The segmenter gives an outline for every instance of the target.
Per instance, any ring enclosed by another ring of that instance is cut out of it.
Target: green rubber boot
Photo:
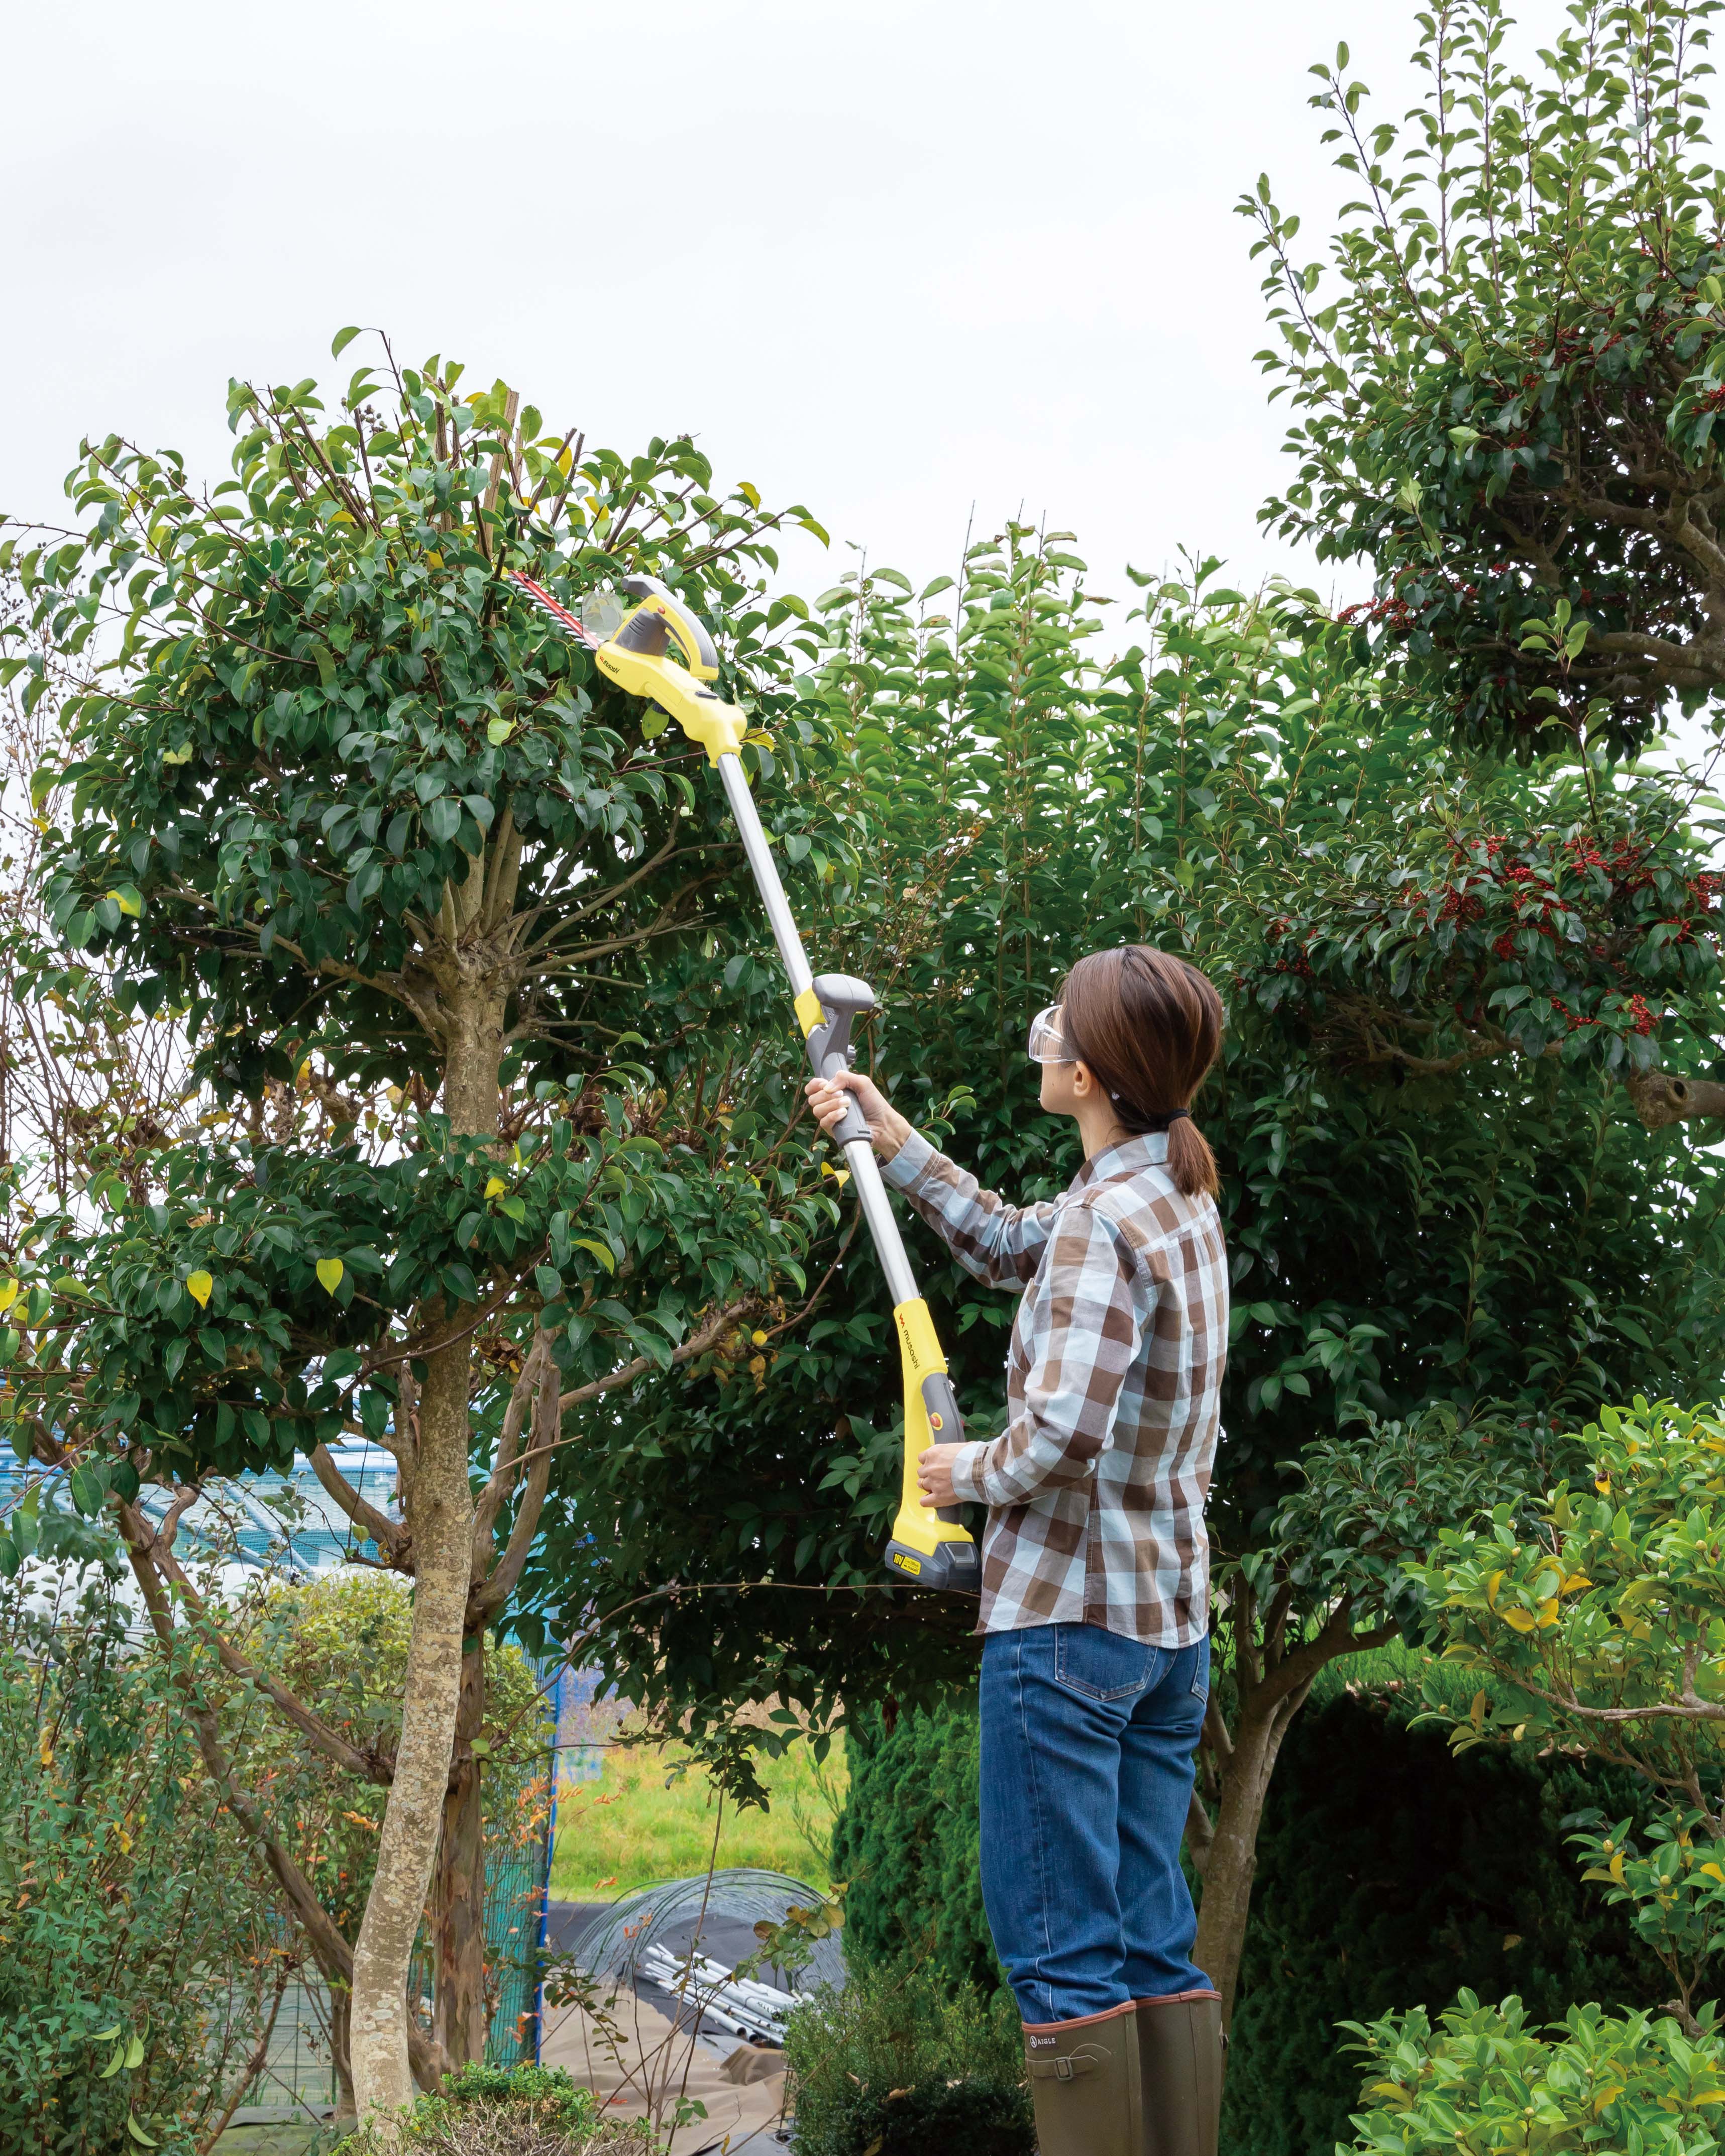
[[[1050,2025],[1025,2025],[1024,2033],[1037,2127],[1039,2156],[1145,2156],[1137,2009],[1130,2002],[1106,2013]]]
[[[1209,1989],[1135,2002],[1144,2128],[1143,2156],[1216,2156],[1226,2038],[1222,2028],[1220,1994]]]

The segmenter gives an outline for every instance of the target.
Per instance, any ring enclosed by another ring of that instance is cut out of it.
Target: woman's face
[[[1082,1102],[1094,1096],[1096,1082],[1087,1066],[1076,1061],[1058,1062],[1040,1065],[1040,1105],[1045,1112],[1076,1116]]]

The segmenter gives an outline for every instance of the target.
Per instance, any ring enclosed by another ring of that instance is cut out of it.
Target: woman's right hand
[[[829,1133],[845,1116],[847,1094],[853,1096],[868,1124],[874,1150],[884,1161],[891,1159],[911,1133],[912,1126],[890,1103],[871,1078],[856,1071],[844,1071],[832,1079],[810,1078],[804,1090],[818,1122]]]

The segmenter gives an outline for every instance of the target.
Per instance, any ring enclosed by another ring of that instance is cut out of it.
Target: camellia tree
[[[789,1159],[756,1173],[698,1076],[673,1093],[626,1058],[640,1040],[643,969],[680,982],[680,1039],[746,1023],[750,997],[725,983],[736,855],[681,744],[665,740],[519,597],[506,571],[521,567],[572,603],[641,567],[668,579],[713,624],[736,693],[769,719],[783,711],[795,603],[757,598],[778,525],[747,487],[721,501],[690,443],[657,441],[633,461],[554,435],[503,386],[464,397],[453,364],[400,369],[358,371],[331,417],[311,384],[232,392],[235,478],[201,495],[178,462],[112,439],[88,449],[69,485],[80,527],[7,556],[30,598],[37,645],[96,666],[64,710],[69,758],[38,774],[39,798],[66,803],[43,844],[51,937],[33,960],[35,993],[73,997],[94,978],[119,1009],[179,1025],[210,1106],[197,1132],[92,1172],[74,1204],[14,1220],[5,1351],[19,1452],[61,1471],[80,1510],[116,1513],[157,1632],[210,1621],[174,1549],[174,1527],[205,1475],[278,1466],[303,1450],[382,1563],[410,1574],[414,1603],[398,1741],[367,1751],[227,1642],[228,1672],[261,1688],[315,1749],[387,1787],[372,1887],[351,1954],[194,1695],[205,1763],[264,1852],[337,1988],[352,1989],[351,2053],[358,2105],[389,2111],[484,2040],[475,1919],[437,2043],[407,2013],[407,1966],[437,1846],[474,1877],[443,1882],[436,1902],[476,1907],[482,1652],[526,1561],[566,1412],[719,1353],[803,1282],[798,1253],[834,1205]],[[326,1441],[361,1430],[396,1455],[402,1512],[387,1519],[342,1481]],[[10,1522],[14,1566],[43,1533],[42,1510],[28,1500]],[[158,1525],[136,1502],[145,1479],[172,1493]],[[760,772],[773,768],[763,732],[747,752]]]
[[[1205,1885],[1199,1957],[1230,1996],[1250,1904],[1258,1820],[1282,1738],[1321,1668],[1414,1622],[1419,1599],[1403,1568],[1445,1525],[1549,1475],[1546,1430],[1641,1383],[1698,1391],[1725,1363],[1720,1189],[1712,1157],[1645,1127],[1628,1081],[1660,1065],[1686,1083],[1712,1063],[1721,1020],[1717,899],[1697,787],[1673,778],[1606,778],[1558,758],[1520,764],[1448,742],[1421,696],[1384,680],[1358,630],[1325,624],[1294,594],[1252,603],[1214,583],[1151,588],[1119,659],[1092,666],[1089,577],[1064,540],[1015,529],[975,547],[955,583],[916,593],[892,571],[853,577],[824,601],[824,660],[804,690],[823,726],[809,779],[855,851],[810,938],[885,998],[868,1050],[904,1111],[1005,1192],[1031,1198],[1060,1189],[1078,1164],[1070,1128],[1039,1114],[1024,1029],[1083,950],[1132,939],[1183,951],[1214,975],[1230,1009],[1227,1049],[1198,1106],[1220,1158],[1236,1307],[1211,1527],[1218,1557],[1219,1681],[1189,1840]],[[522,1589],[529,1609],[615,1610],[601,1648],[626,1695],[671,1707],[724,1754],[740,1699],[777,1695],[819,1718],[849,1698],[911,1699],[970,1672],[966,1614],[874,1584],[898,1447],[886,1293],[845,1223],[811,1254],[814,1309],[752,1373],[629,1404],[635,1443],[568,1460]],[[926,1236],[916,1249],[974,1435],[999,1427],[999,1358],[1012,1305],[971,1281]],[[627,1608],[669,1570],[680,1583],[676,1604]]]
[[[1328,265],[1296,255],[1300,220],[1277,208],[1267,176],[1240,207],[1257,225],[1279,346],[1260,355],[1291,407],[1298,476],[1264,512],[1280,531],[1312,541],[1321,560],[1370,562],[1376,595],[1359,613],[1377,629],[1380,649],[1430,689],[1440,721],[1527,754],[1550,727],[1616,754],[1657,732],[1673,701],[1691,710],[1715,704],[1725,683],[1725,482],[1713,434],[1725,398],[1725,186],[1706,152],[1704,78],[1717,0],[1574,0],[1566,24],[1517,71],[1504,0],[1442,0],[1421,13],[1414,59],[1430,86],[1403,127],[1370,120],[1343,45],[1314,98],[1358,196],[1344,208]]]

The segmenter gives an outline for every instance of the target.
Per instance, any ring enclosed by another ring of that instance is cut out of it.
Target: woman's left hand
[[[952,1461],[960,1446],[955,1444],[933,1444],[924,1450],[918,1460],[917,1475],[923,1507],[929,1508],[946,1507],[962,1502],[954,1490],[952,1473]]]

